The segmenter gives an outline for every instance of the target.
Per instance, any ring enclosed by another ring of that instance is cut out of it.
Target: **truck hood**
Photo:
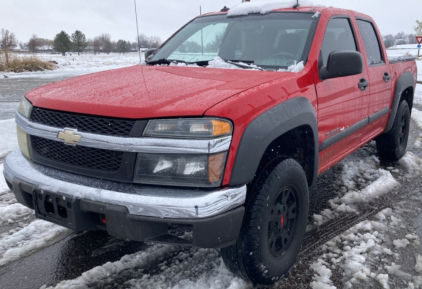
[[[138,65],[131,67],[101,72],[73,78],[44,86],[28,92],[25,96],[34,106],[50,109],[78,113],[115,117],[141,119],[162,117],[195,116],[203,115],[207,109],[231,96],[269,81],[289,75],[291,73],[243,70],[219,69],[196,67],[143,66]]]

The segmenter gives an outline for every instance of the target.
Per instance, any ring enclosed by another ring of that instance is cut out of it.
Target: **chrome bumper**
[[[21,182],[25,182],[39,189],[56,193],[64,197],[76,199],[84,199],[109,204],[125,206],[128,210],[129,214],[133,215],[150,217],[179,219],[192,218],[205,218],[215,216],[235,208],[241,206],[245,203],[246,195],[246,185],[240,187],[219,189],[214,191],[202,190],[187,190],[162,187],[148,187],[134,186],[134,193],[125,193],[86,186],[59,180],[41,173],[31,161],[22,156],[21,151],[17,150],[8,155],[4,162],[4,173],[5,177],[10,183],[15,184]]]

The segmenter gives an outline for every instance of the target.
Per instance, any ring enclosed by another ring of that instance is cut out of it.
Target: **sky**
[[[114,41],[121,39],[128,40],[132,42],[136,40],[136,27],[134,7],[134,0],[74,0],[70,1],[60,0],[0,0],[0,27],[14,32],[19,41],[27,42],[33,33],[41,38],[54,39],[55,35],[63,30],[70,34],[79,29],[90,39],[105,33],[109,33]],[[202,13],[218,11],[225,6],[232,7],[239,4],[242,0],[156,0],[152,1],[136,0],[137,2],[139,27],[140,32],[148,36],[154,35],[160,37],[163,41],[169,37],[183,25],[199,14],[201,5]],[[413,33],[416,25],[416,20],[422,21],[422,0],[315,0],[320,5],[351,9],[367,14],[374,18],[382,34],[395,34],[402,31],[406,33]],[[251,0],[253,2],[277,2],[275,1]]]

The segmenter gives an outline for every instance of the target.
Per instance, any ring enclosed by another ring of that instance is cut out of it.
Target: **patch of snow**
[[[389,278],[388,274],[380,274],[375,277],[375,278],[384,289],[390,289],[390,287],[388,283]]]
[[[75,76],[107,70],[115,69],[130,66],[136,65],[140,63],[139,54],[137,53],[118,54],[120,53],[100,54],[95,55],[93,54],[83,54],[79,55],[68,53],[65,57],[58,54],[37,54],[36,56],[41,59],[47,61],[53,61],[57,63],[57,68],[54,70],[50,70],[34,72],[12,73],[5,73],[10,78],[31,78],[35,77],[40,78],[54,78],[62,76]],[[18,57],[23,56],[18,54]]]
[[[230,9],[227,15],[230,16],[239,16],[253,14],[265,14],[277,9],[290,8],[297,4],[297,0],[288,0],[290,1],[268,2],[263,1],[261,2],[245,2],[237,5]],[[324,7],[307,0],[300,0],[300,6],[315,6]]]
[[[414,104],[421,105],[422,107],[422,84],[417,84],[414,96]],[[422,61],[417,61],[418,64],[421,64],[419,65],[418,66],[418,71],[419,75],[418,80],[421,81],[422,81]],[[415,111],[415,108],[413,108],[412,111]]]
[[[399,240],[394,240],[393,243],[397,248],[405,248],[411,243],[406,239],[397,239]]]
[[[320,12],[316,12],[312,17],[313,18],[319,18],[321,14]]]
[[[421,274],[422,274],[422,256],[420,255],[418,255],[417,258],[415,266],[415,271]]]
[[[400,278],[408,281],[412,280],[412,275],[411,275],[400,270],[401,268],[401,266],[394,263],[393,262],[391,266],[385,266],[386,269],[388,273],[396,276]]]
[[[413,108],[412,111],[412,118],[416,123],[418,126],[418,127],[422,129],[422,111],[416,110],[418,109]]]
[[[0,196],[4,194],[5,193],[10,192],[9,187],[7,185],[5,180],[3,176],[4,166],[3,164],[0,164]]]
[[[377,180],[373,182],[362,190],[357,192],[353,191],[349,192],[345,194],[341,201],[347,204],[362,202],[367,202],[372,200],[390,191],[394,188],[400,184],[394,179],[394,178],[389,171],[384,170],[380,168],[378,171],[380,176]]]
[[[200,67],[196,64],[189,64],[178,62],[172,62],[168,65],[170,66],[181,67]]]
[[[21,229],[13,230],[0,236],[0,266],[3,266],[11,262],[19,259],[54,243],[68,236],[71,232],[71,231],[63,227],[41,220],[36,220]]]
[[[212,60],[207,63],[209,63],[207,67],[208,68],[214,68],[233,69],[245,69],[243,68],[238,66],[227,62],[218,56]],[[259,67],[255,65],[241,62],[235,62],[237,63],[244,66],[252,68],[249,70],[254,70],[258,71],[259,69]]]
[[[54,288],[89,288],[91,284],[96,284],[100,281],[110,282],[112,284],[117,275],[124,271],[128,271],[133,270],[133,278],[125,283],[128,287],[135,288],[153,288],[194,289],[218,289],[222,288],[241,289],[252,288],[249,284],[233,275],[224,265],[222,260],[217,251],[213,249],[199,249],[191,248],[187,251],[183,251],[171,258],[166,258],[179,251],[181,247],[157,244],[151,247],[145,251],[125,256],[118,261],[114,262],[109,262],[101,266],[96,267],[84,273],[79,277],[73,280],[62,281]],[[142,273],[142,268],[146,268],[159,259],[166,260],[158,264],[158,274],[151,275]],[[41,287],[46,289],[46,286]]]
[[[421,159],[417,156],[411,152],[406,152],[406,153],[403,157],[398,163],[404,167],[408,170],[408,175],[407,173],[406,177],[413,177],[420,176],[422,173],[422,159]]]
[[[27,216],[32,215],[34,211],[20,204],[16,203],[4,206],[4,204],[0,204],[0,225],[16,223],[15,222]]]
[[[0,158],[4,157],[6,155],[10,152],[18,148],[18,145],[16,133],[16,124],[14,119],[11,119],[7,120],[0,120],[0,134],[1,138],[0,145]],[[1,192],[1,187],[0,190]]]
[[[326,262],[320,259],[319,259],[311,265],[311,267],[316,273],[313,278],[314,282],[313,280],[310,284],[310,287],[314,289],[334,289],[337,288],[333,286],[331,279],[330,279],[332,274],[331,270],[326,266],[330,266]]]
[[[302,60],[300,63],[294,64],[290,66],[286,69],[280,69],[277,71],[282,72],[289,72],[298,73],[302,71],[305,67],[305,66]]]

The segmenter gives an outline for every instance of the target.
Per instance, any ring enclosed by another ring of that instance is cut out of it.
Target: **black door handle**
[[[390,81],[391,77],[387,72],[385,72],[383,78],[383,80],[387,83]]]
[[[366,79],[362,78],[362,80],[361,78],[358,84],[358,86],[361,91],[365,91],[369,84],[369,83]]]

